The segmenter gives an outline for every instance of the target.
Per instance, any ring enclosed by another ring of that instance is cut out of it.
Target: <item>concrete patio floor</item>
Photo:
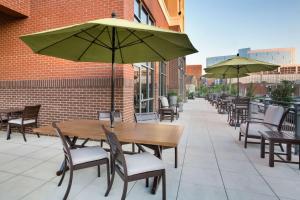
[[[243,149],[242,142],[238,142],[238,129],[229,126],[226,121],[227,115],[221,115],[208,103],[201,99],[196,99],[185,104],[179,120],[172,124],[181,124],[185,126],[184,134],[179,149],[179,167],[174,169],[174,154],[172,149],[163,152],[163,159],[167,168],[167,199],[174,200],[221,200],[225,199],[240,200],[267,200],[280,199],[285,200],[300,199],[300,172],[297,165],[290,165],[276,162],[274,168],[268,167],[268,160],[259,158],[259,145],[250,144],[247,149]],[[50,200],[61,199],[65,191],[68,178],[67,175],[62,187],[56,187],[60,177],[56,177],[55,173],[58,168],[63,157],[60,141],[56,138],[43,136],[39,139],[34,135],[28,135],[28,143],[23,142],[21,135],[16,133],[12,135],[12,139],[8,142],[5,138],[5,132],[0,132],[0,199],[7,200],[23,199],[28,200]],[[69,199],[75,200],[94,199],[120,200],[123,183],[117,175],[112,189],[108,197],[104,197],[106,182],[105,169],[104,165],[101,169],[101,177],[97,178],[96,168],[75,171],[74,179]],[[161,185],[156,195],[149,194],[149,188],[145,188],[145,181],[140,181],[129,184],[127,199],[132,200],[161,199]],[[87,144],[93,145],[93,141]]]

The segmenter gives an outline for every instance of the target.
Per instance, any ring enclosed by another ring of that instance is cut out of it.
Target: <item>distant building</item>
[[[249,48],[238,49],[239,56],[253,59],[271,63],[276,64],[281,66],[276,70],[268,72],[253,73],[247,77],[240,78],[240,83],[251,83],[249,82],[258,83],[264,82],[271,83],[278,83],[282,80],[292,80],[290,81],[300,80],[300,64],[296,64],[296,48],[285,48],[263,49],[252,50]],[[208,57],[206,60],[206,67],[208,67],[215,64],[228,59],[236,55],[229,55],[225,56]],[[232,83],[236,82],[236,79],[232,79]]]
[[[202,65],[198,64],[200,65],[186,65],[186,73],[185,71],[186,77],[186,85],[188,85],[192,84],[196,86],[200,86],[198,85],[201,83],[202,69]]]
[[[264,49],[252,50],[249,48],[238,49],[239,56],[258,60],[275,64],[282,65],[288,65],[295,64],[296,60],[296,49],[294,48],[284,48]],[[235,56],[236,55],[226,55],[228,56],[224,56],[208,57],[206,60],[206,67],[208,67],[215,64],[228,59]]]

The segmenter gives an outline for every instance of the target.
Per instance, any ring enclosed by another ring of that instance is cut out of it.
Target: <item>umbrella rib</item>
[[[95,44],[108,49],[112,49],[110,47],[105,45],[105,46],[96,42],[93,43]],[[77,35],[73,36],[76,37],[80,39],[84,40],[88,42],[93,42],[89,40],[81,37]]]
[[[79,57],[80,58],[76,59],[80,61],[82,57],[88,50],[94,43],[95,45],[95,40],[96,42],[97,38],[101,36],[104,31],[105,28],[103,28],[101,32],[97,35],[98,36],[94,38],[94,39],[83,52]]]
[[[129,33],[120,43],[121,46],[123,43],[124,42],[133,34],[131,33]],[[137,31],[132,31],[135,32]]]
[[[149,48],[154,52],[165,61],[166,59],[158,52],[146,42],[134,33],[132,31],[128,29],[126,30],[132,33],[132,34],[142,42]]]
[[[141,43],[142,43],[144,42],[140,40],[136,40],[136,41],[131,42],[125,45],[120,47],[120,48],[124,48],[127,47]],[[155,36],[153,34],[146,36],[140,39],[142,39],[142,40]]]
[[[97,36],[96,39],[99,43],[100,41],[100,45],[101,43],[103,46],[104,47],[108,49],[112,49],[110,47],[100,40],[97,38],[100,36]],[[94,39],[95,39],[95,37],[89,33],[83,30],[84,34],[85,33]],[[103,33],[105,28],[103,28],[101,32],[101,36],[102,34]]]
[[[74,36],[75,35],[79,34],[80,33],[84,31],[81,30],[80,32],[76,33],[73,34],[67,37],[60,40],[45,47],[37,51],[37,53],[39,53],[44,50],[59,43],[64,41]],[[88,30],[93,28],[99,25],[95,25],[87,29]]]
[[[107,33],[109,37],[112,48],[113,48],[112,39],[110,33],[109,35],[109,30],[107,25],[106,27]]]
[[[116,49],[119,49],[121,57],[122,63],[124,63],[123,55],[122,50],[122,48],[120,48],[120,42],[118,32],[116,28],[116,34],[119,48]]]

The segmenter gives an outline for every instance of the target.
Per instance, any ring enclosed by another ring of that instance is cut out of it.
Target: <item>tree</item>
[[[280,102],[291,102],[293,98],[292,99],[292,95],[294,91],[293,82],[291,81],[284,80],[279,84],[278,84],[276,88],[271,91],[271,97],[273,101]]]

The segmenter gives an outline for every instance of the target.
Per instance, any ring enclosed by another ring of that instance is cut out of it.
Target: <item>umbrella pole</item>
[[[114,124],[115,108],[115,99],[114,95],[115,85],[115,71],[114,67],[115,63],[115,36],[116,30],[114,26],[112,29],[112,70],[111,87],[111,111],[110,116],[111,128],[114,128]]]
[[[238,65],[237,70],[237,98],[239,98],[239,73],[240,69]]]

